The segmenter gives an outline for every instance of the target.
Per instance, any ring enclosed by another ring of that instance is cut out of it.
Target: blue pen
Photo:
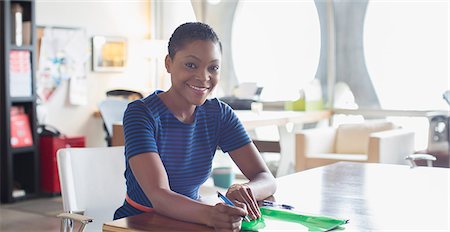
[[[264,200],[263,201],[263,206],[264,206],[280,207],[284,209],[293,210],[294,208],[294,207],[290,205],[277,203],[272,201]]]
[[[218,197],[222,199],[226,204],[231,206],[235,206],[232,201],[227,198],[227,197],[223,195],[219,192],[217,190]],[[249,218],[246,216],[241,217],[247,222],[250,222]]]

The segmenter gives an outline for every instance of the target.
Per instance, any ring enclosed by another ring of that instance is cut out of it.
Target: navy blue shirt
[[[128,161],[132,156],[148,152],[158,153],[166,170],[171,190],[195,200],[199,198],[198,192],[199,188],[210,176],[212,162],[217,146],[225,152],[232,151],[252,142],[233,111],[228,105],[217,99],[206,100],[204,104],[196,107],[193,123],[189,124],[179,121],[164,104],[158,96],[161,91],[157,91],[145,98],[130,103],[125,112],[123,121],[125,142],[126,169],[125,174],[128,196],[137,203],[152,208],[151,199],[147,198],[137,181],[130,168]],[[116,212],[115,219],[139,213],[139,211],[120,209],[131,205],[125,204]]]

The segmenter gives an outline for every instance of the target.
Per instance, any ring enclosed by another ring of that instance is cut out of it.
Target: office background
[[[212,25],[218,32],[225,46],[232,49],[225,49],[224,55],[221,87],[217,94],[222,95],[231,94],[234,87],[247,78],[239,74],[233,64],[232,43],[236,40],[233,25],[241,23],[235,18],[242,18],[243,3],[249,8],[252,4],[256,6],[256,1],[192,1],[145,1],[139,1],[130,3],[117,1],[105,3],[101,1],[89,2],[70,2],[36,1],[36,17],[37,25],[73,27],[85,29],[88,39],[96,35],[121,36],[128,40],[128,65],[123,73],[100,73],[89,71],[87,75],[88,87],[88,104],[84,106],[73,106],[67,103],[68,83],[64,81],[54,95],[42,108],[45,115],[43,123],[54,125],[64,133],[70,135],[85,135],[87,139],[87,146],[105,146],[101,119],[92,116],[97,109],[97,105],[105,96],[105,92],[111,89],[120,88],[132,89],[147,94],[155,90],[156,64],[148,56],[145,46],[146,40],[167,40],[174,28],[181,23],[189,21],[202,20]],[[327,96],[335,90],[328,86],[330,76],[335,79],[330,83],[343,81],[349,86],[360,109],[383,109],[383,102],[380,103],[379,90],[374,89],[374,77],[370,77],[364,53],[364,24],[370,5],[379,2],[363,0],[359,1],[313,1],[298,1],[297,9],[314,6],[317,11],[320,33],[320,56],[316,63],[317,71],[307,77],[302,76],[302,70],[291,67],[275,67],[276,70],[288,69],[292,76],[283,75],[257,78],[263,79],[272,78],[302,78],[311,79],[315,77],[321,81],[323,99],[330,100]],[[438,43],[441,51],[435,59],[435,69],[440,72],[430,72],[431,76],[425,76],[420,79],[431,80],[420,86],[407,86],[402,76],[403,83],[392,82],[390,92],[400,91],[404,93],[390,98],[395,102],[410,98],[406,94],[420,95],[425,104],[429,104],[430,108],[419,108],[423,110],[448,110],[448,107],[441,97],[443,90],[450,88],[448,82],[448,11],[449,5],[447,1],[432,1],[423,11],[428,14],[435,12],[436,19],[423,20],[424,24],[434,22],[441,33],[435,35],[433,31],[423,31],[430,34],[419,44],[415,44],[418,51],[416,59],[420,61],[430,60],[422,50],[437,48],[430,43]],[[296,24],[283,22],[278,18],[280,14],[268,15],[261,23],[272,21],[280,22],[280,27],[287,31],[278,37],[289,36],[289,32],[295,30]],[[406,124],[420,124],[420,130],[425,131],[420,143],[422,147],[426,146],[428,120],[422,117]],[[413,8],[420,8],[421,1],[397,1],[397,5],[389,5],[395,10],[407,4]],[[274,1],[258,1],[259,4],[270,6]],[[330,21],[330,2],[333,10],[334,21]],[[290,2],[284,2],[278,9],[288,8]],[[411,25],[420,30],[428,25]],[[410,70],[422,70],[429,67],[421,68],[412,66]],[[263,59],[284,59],[281,57],[272,57],[268,56]],[[413,108],[403,109],[393,106],[399,110],[418,110]],[[272,29],[266,28],[268,35]],[[265,46],[278,46],[276,43]],[[395,14],[386,16],[395,18]],[[380,41],[387,36],[380,36]],[[405,91],[405,86],[412,90]],[[329,29],[332,23],[334,30]],[[288,15],[281,20],[287,20]],[[411,73],[404,70],[407,75]]]

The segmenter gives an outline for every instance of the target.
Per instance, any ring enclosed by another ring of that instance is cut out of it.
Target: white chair
[[[296,134],[296,171],[300,171],[333,163],[340,161],[365,162],[397,164],[406,164],[405,156],[414,153],[414,132],[399,128],[389,122],[381,121],[368,121],[364,123],[350,124],[343,124],[337,127],[319,128],[302,130]]]
[[[108,146],[111,146],[111,139],[113,135],[113,123],[117,122],[121,122],[123,120],[123,116],[129,102],[128,100],[116,98],[108,98],[103,101],[99,103],[99,110],[104,123],[105,130],[106,134],[106,139]]]
[[[118,146],[116,147],[80,148],[67,148],[58,150],[57,157],[58,169],[60,180],[64,212],[57,217],[62,218],[61,231],[72,231],[74,228],[74,221],[81,222],[80,231],[101,231],[103,222],[112,221],[115,210],[122,205],[126,194],[126,188],[124,175],[125,165],[124,146]]]

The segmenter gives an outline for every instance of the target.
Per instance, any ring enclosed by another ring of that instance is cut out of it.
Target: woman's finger
[[[248,186],[242,185],[236,193],[238,196],[236,197],[238,201],[239,201],[246,204],[249,217],[253,220],[258,218],[260,217],[260,213],[259,208],[257,204],[256,199],[253,195],[250,188]]]
[[[251,207],[253,212],[255,212],[257,217],[255,219],[259,218],[261,217],[261,213],[257,202],[256,198],[252,192],[251,188],[247,186],[246,187],[246,188],[248,195],[251,199],[252,205]]]
[[[237,184],[230,187],[227,193],[227,196],[235,201],[235,202],[238,201],[246,204],[249,217],[253,220],[258,218],[261,216],[259,208],[257,204],[256,198],[254,196],[251,191],[251,188],[245,185]]]

